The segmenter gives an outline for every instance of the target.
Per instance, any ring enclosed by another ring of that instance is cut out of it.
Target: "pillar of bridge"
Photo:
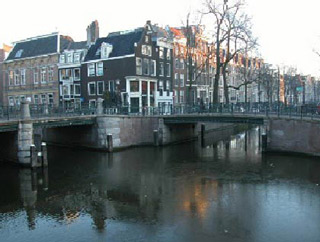
[[[102,98],[98,98],[97,103],[97,115],[102,115],[103,113],[103,99]]]
[[[30,114],[30,108],[29,106],[30,102],[31,101],[27,100],[21,103],[21,118],[19,122],[18,129],[18,163],[24,166],[31,166],[31,153],[30,148],[33,143],[33,125]]]

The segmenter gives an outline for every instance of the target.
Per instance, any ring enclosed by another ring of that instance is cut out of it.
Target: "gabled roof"
[[[45,55],[57,53],[58,43],[58,33],[55,33],[55,34],[44,36],[37,37],[18,42],[16,42],[6,61],[11,60],[16,60],[20,59],[33,57]],[[73,42],[72,38],[68,36],[64,36],[60,35],[60,52],[67,48],[71,42]]]
[[[103,38],[99,38],[94,45],[91,46],[88,51],[85,61],[100,59],[100,53],[99,49],[100,49],[103,42],[111,44],[113,47],[112,51],[109,56],[109,58],[116,57],[124,56],[134,54],[134,44],[139,42],[141,39],[144,31],[143,27],[132,31],[110,33],[107,37]]]

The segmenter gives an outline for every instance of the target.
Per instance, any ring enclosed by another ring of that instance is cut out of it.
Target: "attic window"
[[[21,49],[17,51],[15,55],[15,58],[20,58],[23,52],[23,49]]]
[[[98,56],[99,56],[101,52],[101,48],[98,48],[95,55]]]
[[[101,46],[101,57],[102,59],[106,59],[110,57],[109,56],[111,53],[113,49],[113,46],[111,44],[104,42],[103,42]]]

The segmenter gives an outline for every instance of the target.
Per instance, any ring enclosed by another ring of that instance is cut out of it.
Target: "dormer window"
[[[15,58],[20,58],[22,56],[23,50],[24,49],[21,49],[17,51],[15,55]]]
[[[113,46],[111,44],[103,42],[101,45],[101,58],[104,59],[110,58],[109,57],[109,56],[111,53],[113,49]]]
[[[80,63],[80,53],[75,53],[74,56],[74,62],[76,63]]]
[[[72,63],[73,61],[73,57],[72,53],[68,53],[67,56],[67,63]]]
[[[60,55],[60,63],[65,63],[65,55],[61,54],[63,55]]]

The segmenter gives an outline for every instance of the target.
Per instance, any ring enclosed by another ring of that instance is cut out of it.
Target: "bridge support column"
[[[19,122],[18,129],[18,163],[24,166],[31,166],[31,151],[30,147],[32,146],[33,142],[33,124],[31,120],[29,105],[29,101],[26,101],[21,103],[21,121]]]
[[[98,98],[97,103],[97,115],[102,115],[103,113],[103,99],[102,98]]]

